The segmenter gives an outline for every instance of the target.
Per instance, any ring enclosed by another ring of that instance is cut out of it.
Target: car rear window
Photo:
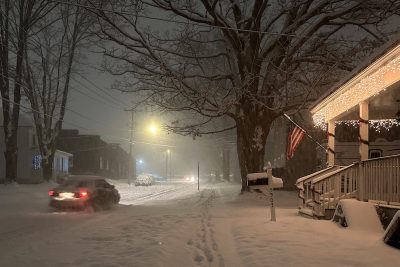
[[[110,188],[112,186],[104,180],[100,179],[95,181],[96,187]]]
[[[65,186],[84,187],[86,187],[91,185],[91,181],[80,180],[74,179],[70,179],[72,180],[67,180],[62,184]]]

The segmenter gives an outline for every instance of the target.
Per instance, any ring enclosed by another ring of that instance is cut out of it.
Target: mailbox
[[[283,179],[272,176],[272,187],[269,186],[269,181],[268,176],[266,172],[262,172],[264,173],[251,173],[247,175],[247,184],[250,189],[258,189],[265,190],[271,188],[282,188],[283,186]]]

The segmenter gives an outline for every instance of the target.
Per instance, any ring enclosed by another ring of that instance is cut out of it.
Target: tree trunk
[[[5,171],[5,183],[8,183],[17,182],[17,161],[18,157],[17,148],[17,142],[16,133],[8,138],[7,139],[5,144],[6,148],[6,149],[4,153],[5,157],[6,166]]]
[[[242,184],[241,192],[247,191],[247,173],[263,172],[266,140],[268,136],[273,119],[272,117],[264,116],[262,118],[258,117],[254,114],[249,116],[245,116],[241,119],[237,121],[237,148]]]
[[[45,181],[49,182],[52,178],[53,174],[53,170],[54,154],[51,154],[48,159],[43,161],[43,166],[42,164],[43,172],[43,177]]]

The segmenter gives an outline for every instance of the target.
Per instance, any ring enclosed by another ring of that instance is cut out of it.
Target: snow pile
[[[354,230],[361,231],[378,234],[383,234],[383,228],[375,208],[374,204],[367,202],[358,201],[353,199],[345,199],[339,201],[338,207],[336,213],[338,212],[338,208],[342,210],[348,227]]]
[[[400,249],[400,211],[397,211],[387,228],[383,236],[383,241],[388,244],[398,248]]]

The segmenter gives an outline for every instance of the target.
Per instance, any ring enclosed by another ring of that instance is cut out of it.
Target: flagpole
[[[304,129],[295,122],[285,113],[282,114],[291,122],[303,131],[306,135],[308,137],[327,152],[328,152],[328,149],[326,148],[317,141]]]

